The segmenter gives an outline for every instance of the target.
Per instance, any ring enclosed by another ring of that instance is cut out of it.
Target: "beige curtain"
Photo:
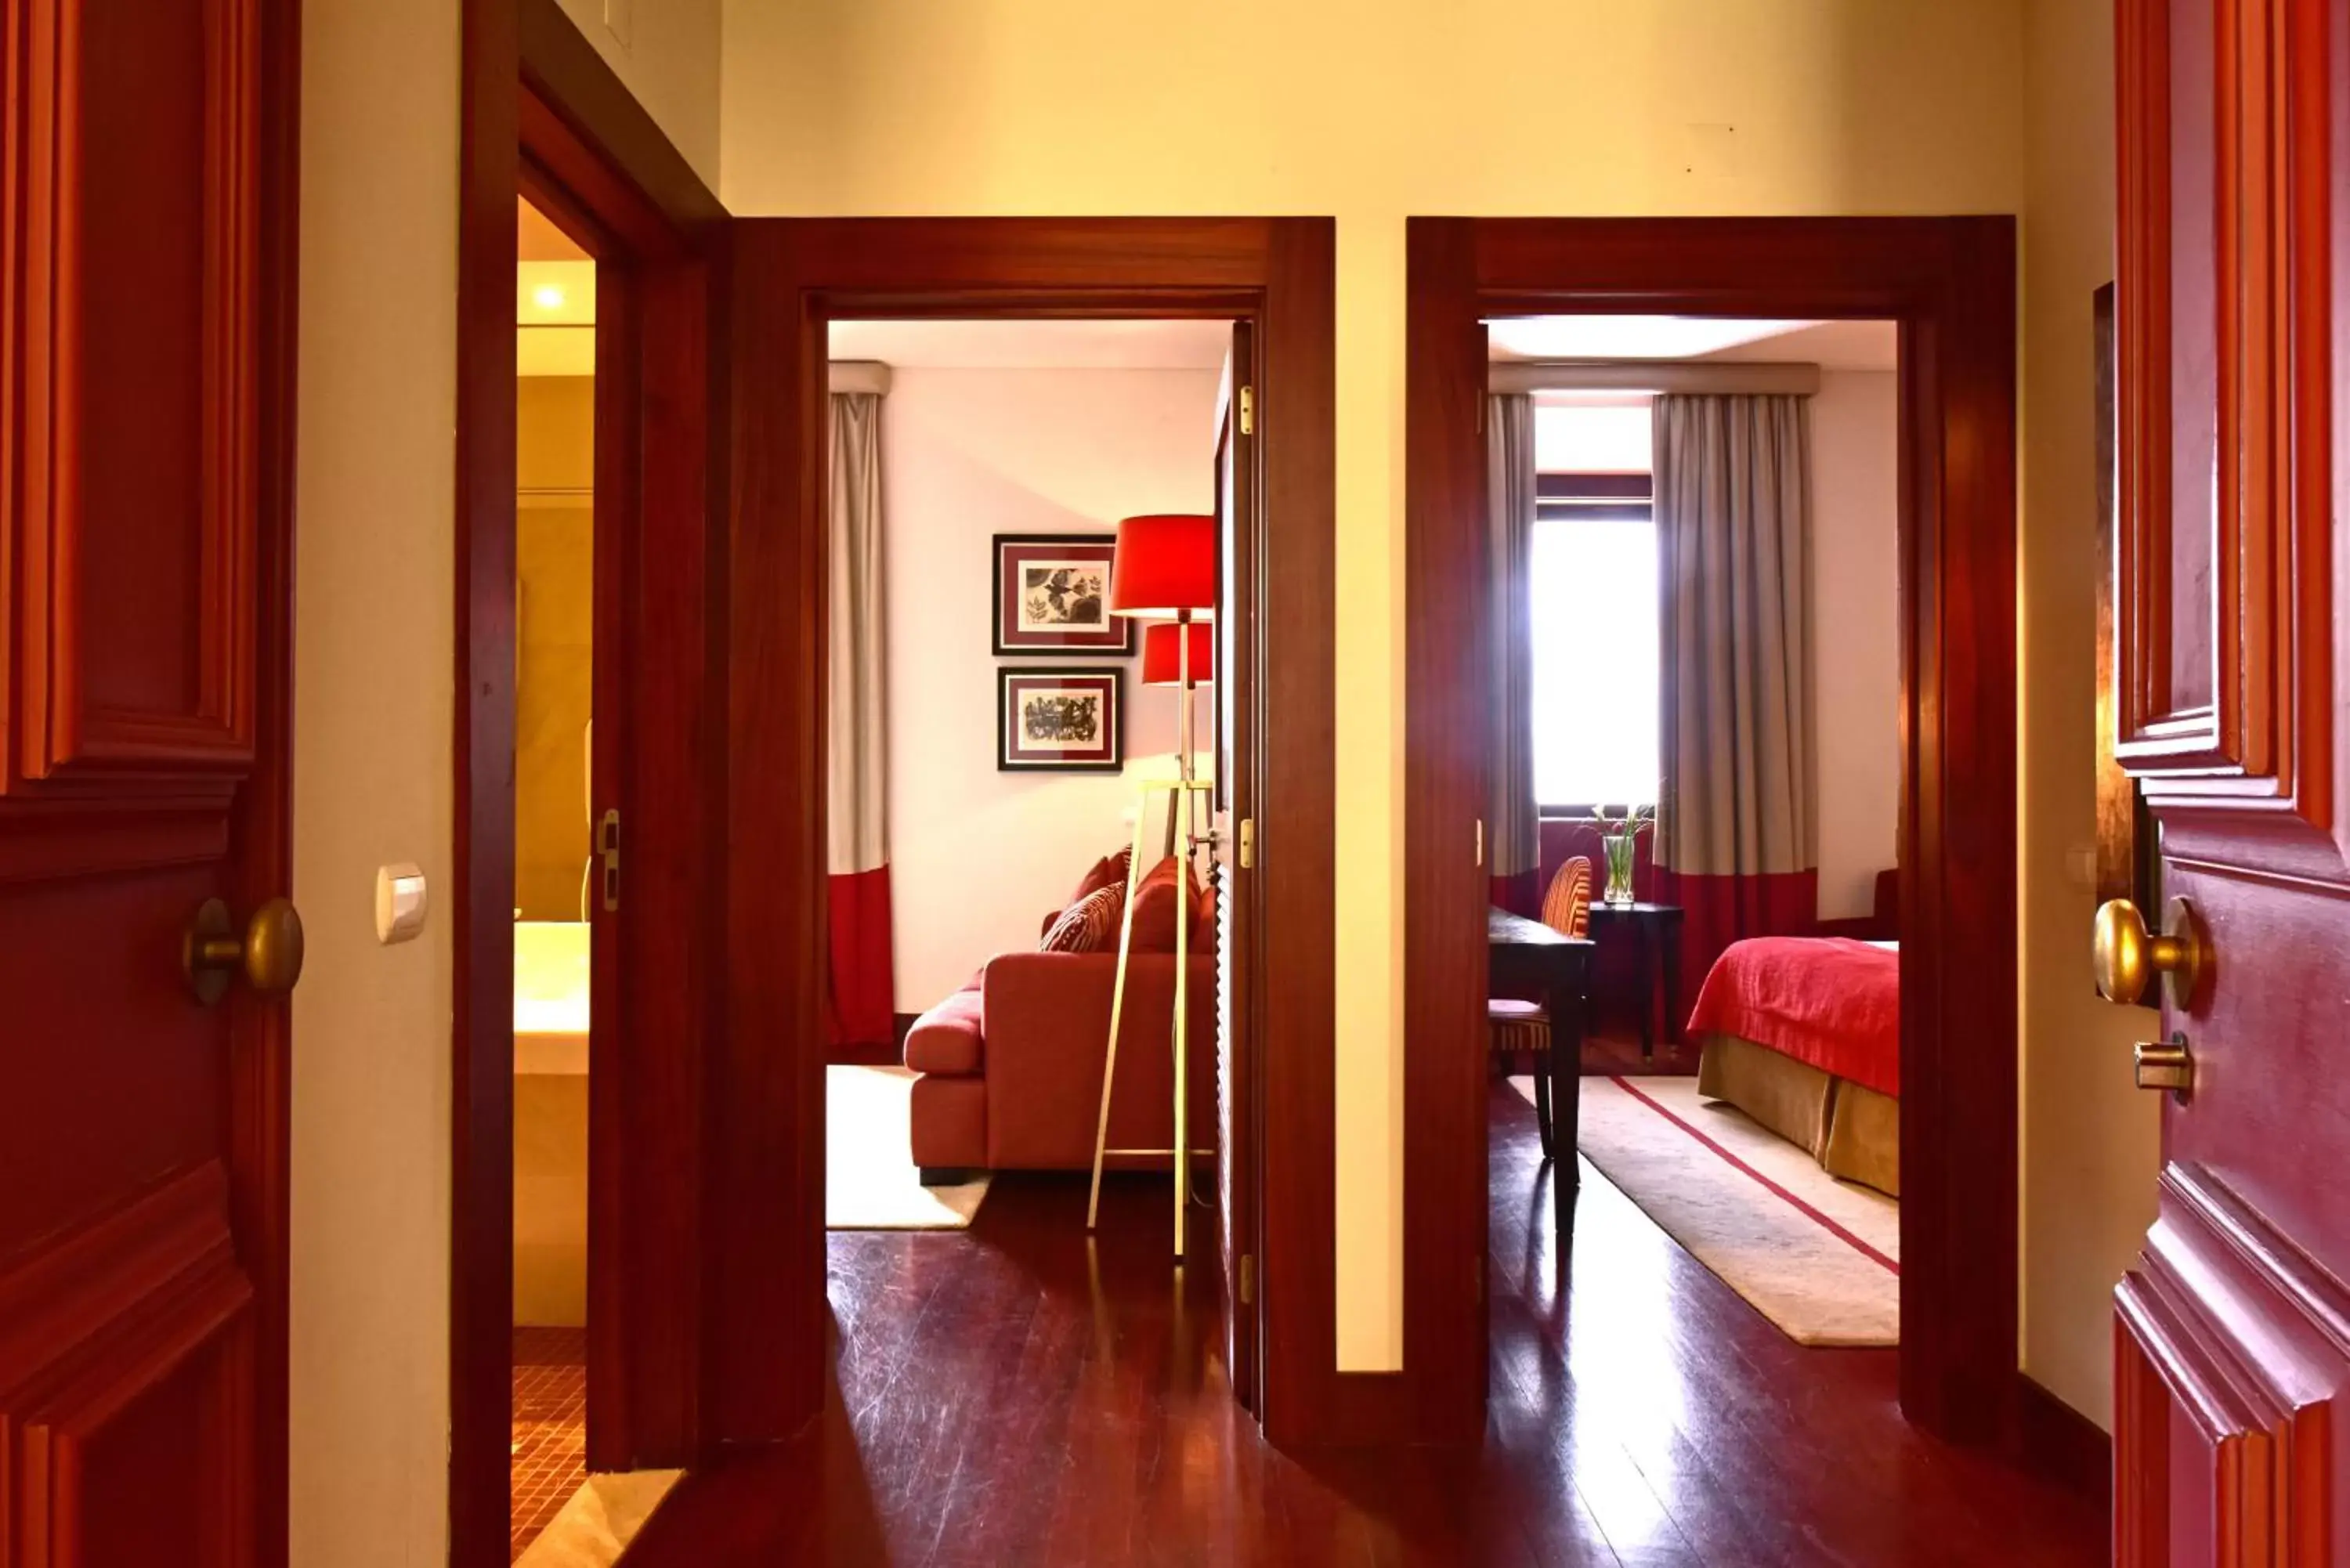
[[[870,392],[836,392],[830,396],[828,722],[828,844],[832,1032],[836,1042],[866,1046],[892,1040],[894,1005],[886,825],[887,783],[880,442],[881,397]]]
[[[1489,873],[1497,903],[1531,914],[1539,894],[1540,834],[1534,774],[1532,665],[1531,543],[1536,513],[1536,467],[1532,397],[1523,393],[1490,396],[1488,412],[1490,622]]]
[[[1657,864],[1684,876],[1749,877],[1812,872],[1817,864],[1810,590],[1811,526],[1807,400],[1797,396],[1661,396],[1654,407],[1654,492],[1662,561],[1664,691],[1661,742],[1664,784],[1657,842]],[[1784,924],[1789,888],[1768,898],[1769,923]]]
[[[880,397],[863,393],[834,393],[830,399],[830,628],[828,651],[829,868],[834,875],[870,869],[885,862],[886,745],[884,731],[884,648],[879,449]]]

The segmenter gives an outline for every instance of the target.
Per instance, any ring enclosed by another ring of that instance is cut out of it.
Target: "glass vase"
[[[1602,899],[1607,905],[1620,907],[1631,905],[1635,900],[1633,887],[1634,853],[1636,835],[1604,835],[1602,840],[1607,867],[1607,878]]]

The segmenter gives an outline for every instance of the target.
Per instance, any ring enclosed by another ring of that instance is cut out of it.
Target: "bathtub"
[[[584,922],[517,922],[515,927],[515,1070],[516,1074],[584,1075],[588,1070],[589,993],[589,926]]]
[[[577,1326],[585,1323],[587,1261],[588,1116],[590,928],[583,922],[520,922],[515,927],[514,1243],[514,1306],[516,1324]]]

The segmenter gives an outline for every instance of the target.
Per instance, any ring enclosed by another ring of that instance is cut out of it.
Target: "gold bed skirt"
[[[1833,1175],[1899,1196],[1898,1099],[1827,1073],[1742,1037],[1715,1033],[1705,1037],[1697,1085],[1701,1096],[1729,1102],[1761,1125],[1804,1149]]]

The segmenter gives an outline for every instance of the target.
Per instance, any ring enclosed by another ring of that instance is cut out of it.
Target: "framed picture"
[[[1123,670],[1116,667],[998,668],[999,772],[1118,772],[1123,764]]]
[[[993,537],[994,651],[998,655],[1083,651],[1124,656],[1133,652],[1132,621],[1108,613],[1108,596],[1116,535],[999,535]]]

